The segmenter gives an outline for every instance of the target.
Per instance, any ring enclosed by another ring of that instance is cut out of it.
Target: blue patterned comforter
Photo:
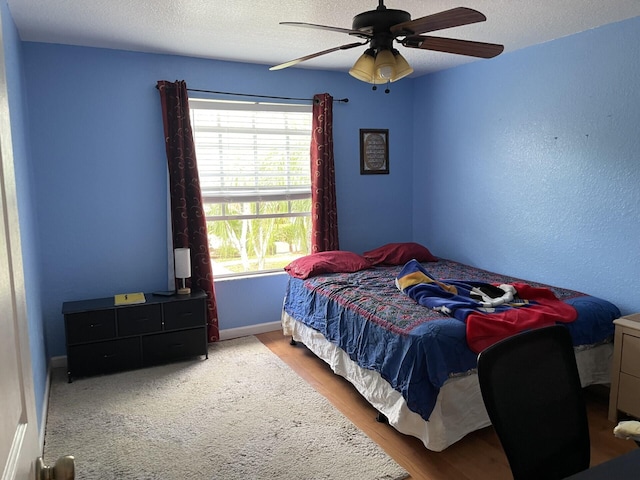
[[[323,275],[303,280],[290,277],[283,309],[295,319],[320,332],[332,343],[340,347],[361,367],[379,372],[381,376],[403,395],[409,408],[427,420],[433,410],[439,390],[449,377],[475,369],[477,355],[469,349],[465,336],[465,324],[461,321],[421,306],[396,288],[394,281],[403,266],[373,268],[354,273],[339,273]],[[577,320],[564,325],[570,330],[575,345],[588,345],[602,342],[612,337],[614,331],[613,320],[621,315],[618,308],[607,301],[573,291],[493,273],[448,260],[426,264],[430,272],[439,279],[463,279],[485,283],[504,284],[519,282],[533,286],[550,288],[560,300],[572,305],[578,313]]]

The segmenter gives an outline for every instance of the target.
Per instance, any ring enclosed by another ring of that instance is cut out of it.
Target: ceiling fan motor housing
[[[409,13],[405,11],[385,8],[361,13],[353,17],[352,29],[375,34],[383,32],[390,32],[390,28],[395,25],[401,23],[411,21],[411,17]]]

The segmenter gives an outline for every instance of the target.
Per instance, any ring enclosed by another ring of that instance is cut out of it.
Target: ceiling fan
[[[340,50],[345,50],[368,44],[369,48],[359,58],[349,72],[355,78],[373,85],[397,81],[413,72],[412,68],[393,45],[394,40],[405,47],[436,51],[483,58],[493,58],[504,51],[504,45],[422,35],[425,33],[485,21],[486,17],[478,11],[464,7],[459,7],[411,20],[411,16],[407,11],[386,8],[384,0],[380,0],[377,9],[364,12],[354,16],[351,29],[300,22],[280,22],[280,24],[333,31],[361,38],[362,42],[350,43],[308,55],[271,67],[270,70],[280,70],[317,57]]]

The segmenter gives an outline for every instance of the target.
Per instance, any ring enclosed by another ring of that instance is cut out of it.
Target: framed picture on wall
[[[360,129],[360,174],[389,174],[389,156],[388,139],[389,129]]]

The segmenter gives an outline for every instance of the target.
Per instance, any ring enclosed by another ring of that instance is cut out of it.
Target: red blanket
[[[577,312],[573,307],[556,298],[551,290],[544,288],[538,288],[522,283],[513,283],[520,298],[535,301],[536,304],[529,305],[525,308],[514,308],[501,312],[491,313],[471,312],[466,319],[466,334],[468,344],[471,350],[477,353],[496,342],[521,331],[552,325],[558,322],[568,323],[574,321],[577,317]]]

